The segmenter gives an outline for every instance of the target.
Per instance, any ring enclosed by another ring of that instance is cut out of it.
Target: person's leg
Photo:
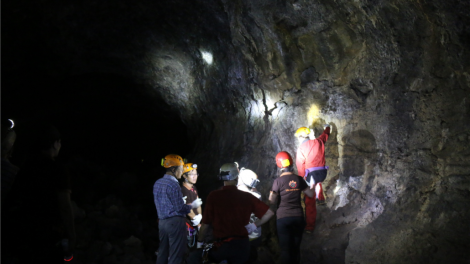
[[[316,199],[318,199],[320,201],[324,201],[325,199],[324,194],[323,196],[323,192],[322,183],[320,182],[316,184],[315,189],[316,195]]]
[[[198,264],[202,263],[202,259],[203,249],[199,249],[189,254],[188,258],[186,260],[187,264]]]
[[[251,241],[250,242],[250,253],[248,261],[246,262],[247,264],[252,263],[256,261],[258,256],[257,250],[260,245],[262,240],[261,237],[259,237]]]
[[[229,244],[228,243],[230,242],[222,244],[220,247],[216,248],[218,249],[212,248],[209,252],[209,260],[212,262],[219,263],[222,261],[226,260],[228,259],[231,248]]]
[[[170,232],[168,236],[169,240],[169,257],[168,264],[181,264],[183,260],[186,247],[187,236],[186,235],[186,219],[182,217],[171,217],[171,223],[169,227],[169,232]]]
[[[290,217],[285,217],[287,218],[283,218],[277,219],[277,230],[279,242],[279,244],[281,251],[280,260],[282,264],[289,264],[291,256],[290,255],[290,236],[291,236],[289,228]]]
[[[316,207],[316,201],[315,197],[311,198],[307,196],[305,196],[305,205],[306,221],[306,225],[305,230],[314,232],[313,231],[315,227],[316,217],[317,212]]]
[[[244,239],[236,239],[228,242],[224,242],[217,250],[210,250],[210,259],[211,259],[218,263],[225,260],[232,264],[243,264],[247,261],[249,257],[250,247],[249,239],[248,238]]]
[[[156,264],[166,264],[168,263],[169,251],[169,232],[167,228],[170,219],[165,219],[163,220],[159,220],[159,240],[160,240],[159,244],[157,260]]]
[[[292,233],[293,241],[292,246],[293,244],[292,253],[291,251],[293,263],[300,263],[300,246],[302,239],[303,232],[305,225],[305,221],[303,217],[297,217],[293,223],[291,231]]]
[[[250,243],[248,238],[244,239],[241,239],[233,240],[231,247],[233,250],[230,251],[230,255],[228,259],[229,264],[230,263],[237,264],[243,264],[248,261],[250,252]]]

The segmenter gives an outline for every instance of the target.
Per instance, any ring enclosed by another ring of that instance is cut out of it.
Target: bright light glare
[[[339,180],[337,180],[336,183],[336,188],[335,186],[333,193],[334,191],[335,196],[336,194],[341,188],[341,184]]]
[[[338,193],[337,192],[341,187],[340,186],[336,186],[334,190],[334,194]]]
[[[15,125],[14,121],[11,119],[7,119],[11,122],[11,126],[10,129],[13,129]]]
[[[203,59],[210,65],[211,63],[212,65],[213,58],[212,54],[209,52],[201,51]]]
[[[308,122],[309,124],[313,124],[314,121],[319,118],[319,114],[320,112],[318,106],[317,106],[313,104],[310,109],[307,115]]]

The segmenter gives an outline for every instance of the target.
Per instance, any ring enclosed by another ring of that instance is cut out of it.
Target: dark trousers
[[[187,237],[186,234],[186,217],[171,217],[163,220],[159,220],[159,235],[160,243],[158,251],[157,264],[182,264],[183,258],[186,248]]]
[[[250,254],[247,262],[246,263],[248,264],[253,263],[257,260],[258,256],[258,248],[261,244],[262,240],[261,237],[259,237],[255,239],[250,241]]]
[[[209,251],[209,259],[210,261],[218,263],[224,260],[231,264],[244,264],[248,260],[250,252],[250,247],[249,238],[243,239],[237,239],[227,242],[223,243],[219,248],[215,249],[214,248]],[[186,261],[189,264],[198,264],[202,263],[202,249],[192,252]]]
[[[300,263],[300,245],[302,238],[303,231],[305,227],[305,221],[302,215],[298,217],[288,217],[282,218],[277,220],[277,229],[279,242],[281,250],[281,263],[283,264]]]

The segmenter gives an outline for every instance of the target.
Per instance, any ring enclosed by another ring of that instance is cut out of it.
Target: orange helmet
[[[290,166],[293,165],[293,161],[292,158],[289,153],[285,151],[280,151],[276,156],[276,163],[279,168],[285,168]]]
[[[180,166],[184,165],[184,162],[181,156],[174,154],[170,154],[166,156],[164,157],[166,158],[162,159],[161,165],[166,168],[169,168],[175,166]]]
[[[183,174],[191,171],[197,169],[197,164],[189,163],[185,163],[183,166]]]
[[[300,137],[300,136],[304,137],[308,137],[308,136],[310,133],[310,129],[306,127],[302,127],[298,129],[297,130],[295,134],[295,137]]]

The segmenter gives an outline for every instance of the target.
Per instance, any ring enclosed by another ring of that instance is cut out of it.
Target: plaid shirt
[[[176,216],[180,216],[185,217],[190,211],[192,207],[189,205],[184,204],[182,197],[181,189],[176,178],[172,176],[165,174],[164,177],[156,181],[153,188],[154,200],[156,207],[159,219],[164,219]]]

